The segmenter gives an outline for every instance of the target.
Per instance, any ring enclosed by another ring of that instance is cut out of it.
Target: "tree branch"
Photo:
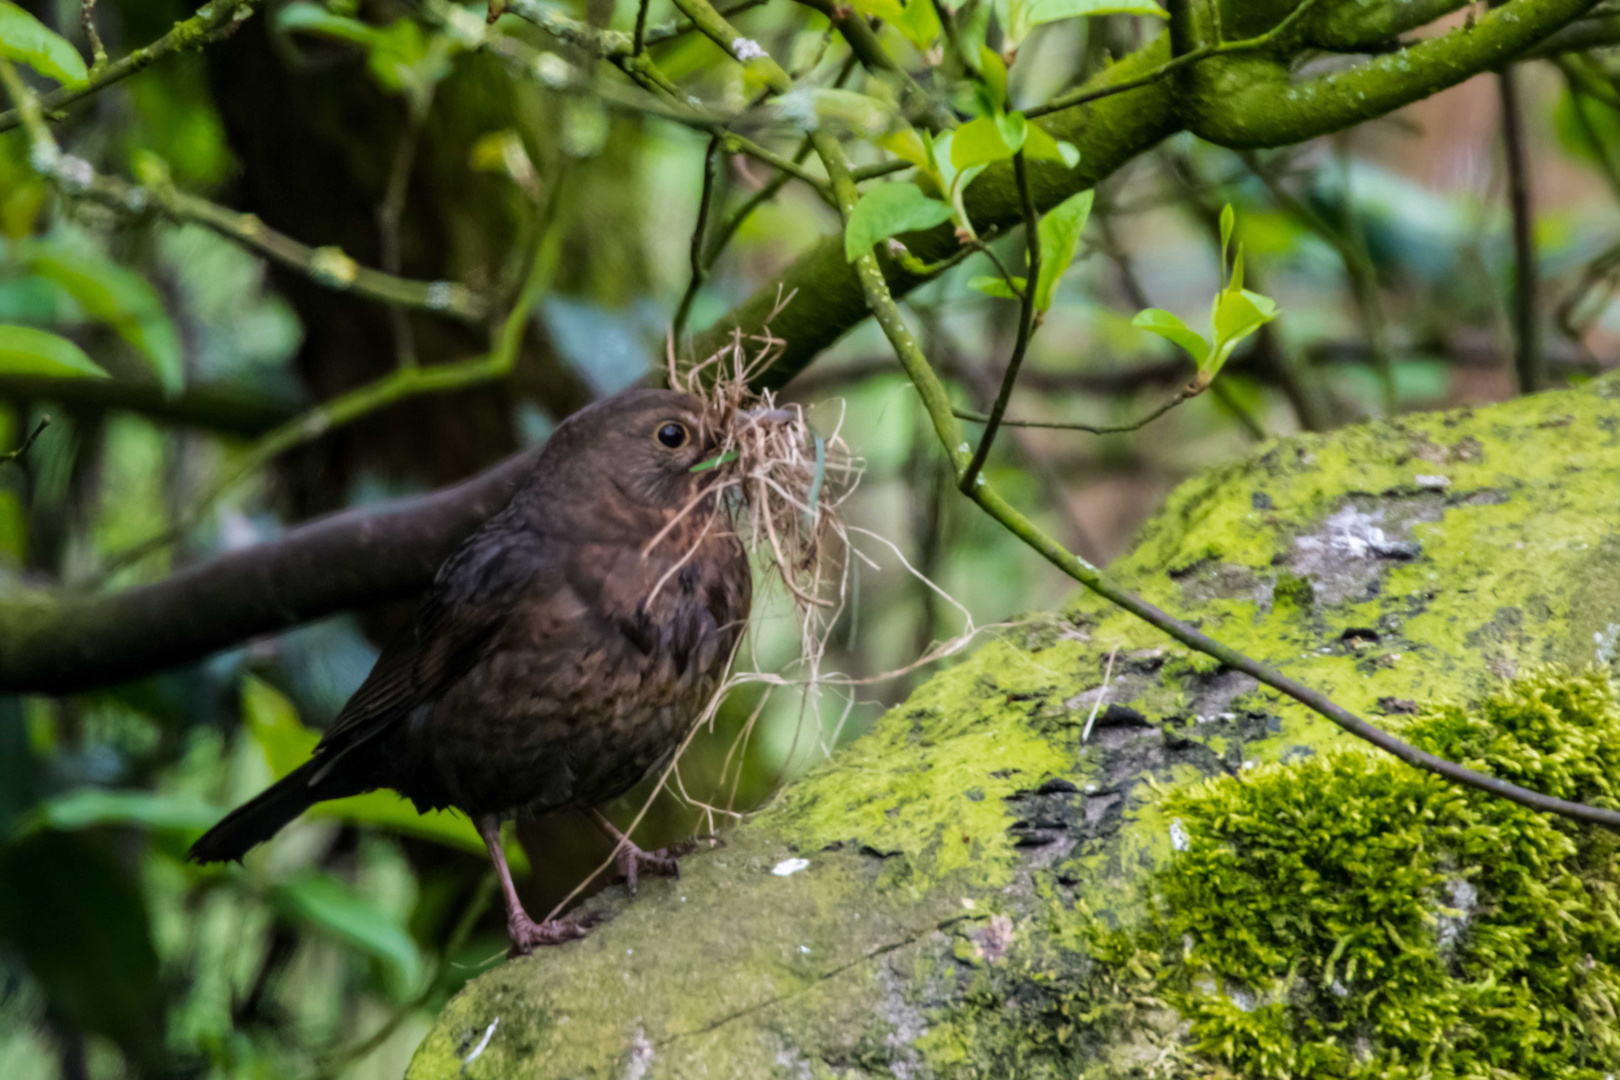
[[[63,87],[41,96],[40,105],[49,114],[99,91],[140,71],[170,53],[199,48],[233,31],[236,25],[251,15],[254,0],[218,0],[200,8],[195,15],[175,24],[163,37],[112,62],[100,63],[106,57],[100,56],[85,85],[77,87]],[[15,128],[22,122],[22,112],[14,108],[0,114],[0,133]],[[83,11],[86,28],[91,26],[88,3]],[[99,47],[99,40],[92,37],[93,43]]]
[[[16,401],[41,400],[81,408],[137,413],[163,422],[213,431],[227,436],[252,437],[261,435],[294,416],[299,409],[296,402],[285,396],[256,387],[230,385],[221,383],[192,386],[170,395],[157,383],[105,378],[55,378],[46,376],[0,375],[0,398]]]
[[[110,594],[57,598],[39,592],[8,600],[0,609],[0,692],[59,694],[92,690],[193,662],[257,636],[280,631],[339,612],[408,597],[429,586],[440,563],[458,543],[504,506],[532,465],[534,453],[526,451],[457,486],[374,509],[348,510],[295,528],[273,541],[234,551],[156,582]]]

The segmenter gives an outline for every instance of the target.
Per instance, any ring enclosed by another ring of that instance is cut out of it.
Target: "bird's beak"
[[[796,410],[779,408],[775,409],[756,408],[751,410],[737,410],[738,421],[748,421],[756,423],[790,423],[796,420],[798,415]]]

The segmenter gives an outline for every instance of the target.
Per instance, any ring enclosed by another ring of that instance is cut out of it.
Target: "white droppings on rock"
[[[654,1048],[645,1035],[644,1030],[638,1028],[631,1046],[629,1059],[622,1075],[622,1080],[643,1080],[651,1066],[654,1055]]]
[[[1180,852],[1187,851],[1190,847],[1190,837],[1180,818],[1172,820],[1169,829],[1170,840],[1173,850]]]
[[[1420,488],[1428,490],[1439,490],[1450,486],[1450,478],[1440,475],[1417,474],[1415,478],[1415,483]]]
[[[772,868],[772,874],[779,877],[786,877],[808,868],[810,864],[810,860],[800,857],[796,857],[781,861]]]
[[[1471,882],[1458,878],[1450,883],[1448,889],[1448,906],[1452,913],[1441,913],[1438,919],[1438,945],[1441,950],[1450,950],[1460,941],[1467,928],[1478,902],[1478,892]]]
[[[1611,665],[1620,649],[1620,623],[1609,623],[1603,631],[1594,632],[1595,654],[1598,663],[1604,665]]]

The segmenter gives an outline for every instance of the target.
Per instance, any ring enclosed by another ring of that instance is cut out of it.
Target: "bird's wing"
[[[484,645],[506,624],[524,590],[546,568],[545,546],[537,537],[518,528],[505,528],[498,518],[459,547],[442,566],[433,587],[409,626],[384,649],[373,669],[325,733],[317,750],[340,753],[373,737],[418,704],[436,700],[475,663]]]

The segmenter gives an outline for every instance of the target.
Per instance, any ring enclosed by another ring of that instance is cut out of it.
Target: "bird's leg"
[[[617,867],[624,878],[628,894],[632,897],[636,896],[639,872],[645,870],[656,875],[679,878],[678,858],[690,852],[696,845],[690,841],[649,852],[640,848],[623,833],[601,812],[593,808],[586,811],[591,820],[616,843],[615,858]]]
[[[535,923],[525,911],[515,888],[500,839],[501,822],[497,816],[487,816],[477,819],[476,826],[486,845],[496,870],[506,904],[509,936],[511,942],[510,955],[527,955],[537,947],[557,945],[583,937],[586,929],[576,920],[558,919]]]

